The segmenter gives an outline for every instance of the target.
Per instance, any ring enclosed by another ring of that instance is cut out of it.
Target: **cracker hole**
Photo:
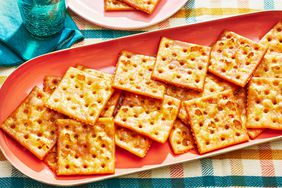
[[[222,111],[223,109],[220,105],[218,108],[218,111]]]
[[[29,135],[24,135],[24,139],[28,139],[29,137]]]
[[[40,99],[44,96],[40,93],[38,93],[37,96],[38,99]]]
[[[134,66],[136,69],[137,65],[138,64],[133,64],[133,68]]]
[[[85,96],[82,94],[80,94],[79,97],[82,98]]]
[[[68,145],[65,146],[67,150],[68,149],[71,147]]]
[[[198,83],[201,81],[198,79],[195,80],[197,84]]]
[[[278,81],[274,81],[273,84],[274,86],[278,86],[279,84],[279,82]]]
[[[162,69],[158,69],[159,74],[160,73],[163,73],[163,70]]]
[[[162,61],[166,61],[166,57],[162,57]]]
[[[255,117],[255,121],[259,121],[261,119],[259,117]]]
[[[203,122],[200,122],[199,125],[201,128],[203,126]]]
[[[151,113],[147,110],[144,112],[147,114]]]
[[[214,134],[214,130],[210,130],[210,134]]]
[[[37,148],[41,150],[42,148],[42,146],[38,146]]]
[[[67,101],[70,101],[72,99],[69,97],[67,97]]]
[[[71,166],[67,164],[65,167],[67,169],[71,168],[69,167]]]
[[[282,31],[282,29],[281,28],[277,28],[277,31],[280,32]]]
[[[66,124],[65,129],[69,129],[69,125],[67,125]]]
[[[193,57],[192,56],[191,61],[195,61],[195,58]]]
[[[105,168],[106,165],[104,163],[100,166],[103,168]]]
[[[221,53],[223,51],[219,49],[219,50],[216,51],[219,53]]]
[[[70,77],[72,80],[75,76],[71,74]]]
[[[247,60],[246,65],[250,65],[250,61],[249,63]]]
[[[145,75],[141,72],[137,73],[140,75],[138,76],[142,76]]]
[[[257,51],[259,50],[259,47],[257,46],[256,45],[254,49]]]
[[[142,88],[138,85],[134,86],[137,88],[135,89],[140,89]]]
[[[142,59],[143,64],[144,63],[148,61],[146,59]]]
[[[208,89],[211,91],[209,92],[214,92],[216,90],[213,88]]]
[[[240,136],[241,134],[238,132],[236,132],[236,136]]]
[[[174,103],[172,101],[168,101],[168,105],[172,105]]]
[[[98,99],[97,101],[100,105],[102,103],[102,99]]]
[[[270,91],[268,90],[266,90],[264,91],[265,95],[269,95],[270,93]]]
[[[62,90],[65,91],[68,89],[65,87],[63,87]]]
[[[100,146],[103,148],[105,148],[106,147],[104,143]]]
[[[204,68],[200,65],[199,67],[198,65],[198,69],[201,70]]]
[[[82,146],[86,149],[88,146],[85,144]]]
[[[131,58],[131,55],[127,54],[126,56],[127,58]]]
[[[185,63],[184,61],[179,61],[179,63],[182,67]]]
[[[176,78],[179,79],[181,78],[181,75],[177,75]]]
[[[152,71],[153,70],[152,67],[148,67],[150,68],[147,70]]]
[[[202,114],[202,113],[198,108],[197,110],[196,108],[195,113],[197,116],[201,116]]]
[[[225,141],[225,137],[221,137],[221,141]]]
[[[177,55],[174,51],[172,54],[175,58]]]
[[[153,123],[151,120],[150,125],[154,125],[154,121]]]
[[[273,38],[269,37],[266,39],[270,42],[272,39]]]
[[[142,129],[140,128],[142,128],[144,127],[140,124],[139,123],[138,128]]]
[[[208,145],[211,143],[208,141],[206,141],[205,144]]]
[[[77,85],[75,85],[75,88],[78,89],[80,87]]]
[[[88,168],[88,165],[84,164],[83,167],[84,168]]]
[[[130,81],[134,81],[134,78],[132,77],[129,78]]]
[[[125,118],[123,118],[122,121],[125,122],[128,120]]]
[[[226,69],[222,68],[221,71],[222,72],[226,72]]]
[[[273,105],[277,105],[277,100],[276,99],[272,99],[272,101]]]
[[[240,79],[240,77],[242,76],[238,75],[237,74],[236,79]]]
[[[59,102],[59,99],[55,98],[54,101],[55,102]]]
[[[76,106],[72,106],[71,108],[72,110],[76,110],[78,108]]]
[[[134,114],[134,118],[138,118],[138,114]]]
[[[56,133],[53,131],[51,131],[50,134],[53,135]]]
[[[193,71],[189,70],[186,72],[190,75],[193,73],[191,72]]]
[[[261,102],[261,100],[260,99],[256,99],[255,103],[256,101],[256,104],[260,104]]]
[[[97,158],[97,155],[96,154],[92,154],[92,158]]]
[[[225,125],[225,129],[228,130],[230,127],[227,125]]]
[[[268,109],[264,109],[263,111],[264,113],[268,113],[270,111]]]
[[[161,117],[163,118],[160,120],[165,121],[166,120],[165,117]]]
[[[75,157],[77,160],[79,157],[79,155],[76,154]]]
[[[214,122],[219,122],[219,119],[217,118],[213,119],[216,121]]]

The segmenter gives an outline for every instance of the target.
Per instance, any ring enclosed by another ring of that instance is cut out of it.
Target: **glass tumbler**
[[[64,27],[65,20],[66,14],[66,9],[65,0],[18,0],[18,5],[23,22],[24,25],[27,30],[32,34],[39,37],[47,37],[55,34],[61,31]]]

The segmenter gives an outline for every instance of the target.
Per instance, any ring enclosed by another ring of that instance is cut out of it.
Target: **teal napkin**
[[[66,48],[83,39],[83,36],[72,19],[68,14],[65,21],[65,27],[63,31],[51,37],[47,38],[37,38],[32,35],[27,31],[23,25],[19,10],[17,4],[17,0],[0,0],[0,66],[12,66],[19,65],[24,62],[30,59],[43,54],[49,52]]]

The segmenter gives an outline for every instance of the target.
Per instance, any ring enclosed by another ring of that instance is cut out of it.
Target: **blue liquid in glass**
[[[31,33],[36,36],[43,37],[47,37],[55,34],[59,32],[63,29],[66,15],[66,11],[65,0],[18,0],[18,4],[22,19],[25,26],[27,30]]]

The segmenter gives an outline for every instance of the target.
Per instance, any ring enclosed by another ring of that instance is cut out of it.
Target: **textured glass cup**
[[[66,12],[65,0],[18,0],[18,5],[23,22],[24,25],[29,32],[36,36],[43,37],[47,37],[55,34],[61,31],[64,27]]]

